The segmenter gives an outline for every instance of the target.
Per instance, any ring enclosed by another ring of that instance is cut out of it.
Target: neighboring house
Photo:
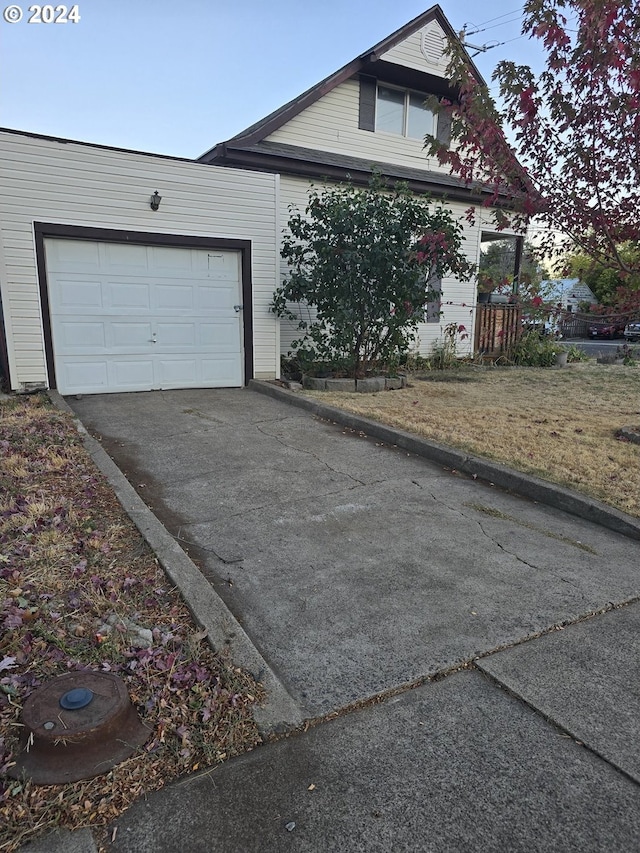
[[[465,225],[465,251],[471,263],[478,263],[481,239],[491,235],[488,211],[481,211],[475,226],[464,221],[466,209],[479,198],[424,152],[424,137],[428,133],[448,142],[448,122],[425,107],[425,99],[431,95],[453,99],[457,96],[446,79],[446,38],[458,39],[439,6],[434,6],[303,94],[229,140],[218,144],[199,158],[201,163],[280,174],[280,226],[286,227],[291,204],[302,212],[306,206],[310,183],[349,181],[357,185],[366,185],[374,168],[391,180],[407,181],[412,191],[445,201]],[[419,327],[420,351],[426,355],[442,333],[442,327],[453,322],[473,331],[476,306],[475,282],[462,283],[451,277],[442,281],[441,313],[431,310],[428,322]],[[283,319],[281,329],[281,350],[285,355],[296,334],[295,327]],[[472,72],[483,82],[471,59]],[[286,275],[284,260],[280,274]]]
[[[423,137],[428,131],[446,140],[449,128],[423,105],[427,95],[454,97],[446,79],[445,36],[456,37],[440,8],[436,5],[291,103],[194,161],[89,144],[0,128],[0,367],[13,391],[52,387],[69,394],[198,387],[240,386],[252,378],[278,378],[281,352],[286,352],[294,335],[268,309],[284,270],[278,251],[290,203],[304,210],[310,179],[367,183],[374,166],[390,179],[407,181],[412,190],[446,202],[463,222],[465,210],[479,199],[423,152]],[[447,278],[442,281],[442,316],[436,310],[419,331],[421,352],[426,353],[448,323],[454,322],[474,332],[476,285]],[[474,225],[464,222],[465,250],[472,263],[478,262],[481,240],[492,234],[487,210]],[[159,207],[152,198],[155,190],[161,197]]]
[[[580,306],[586,303],[590,305],[597,304],[597,300],[590,288],[576,277],[571,279],[561,279],[545,280],[541,282],[541,287],[547,301],[555,304],[565,311],[570,312],[577,312]]]

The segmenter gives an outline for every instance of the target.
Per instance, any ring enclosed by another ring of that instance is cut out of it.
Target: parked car
[[[558,339],[563,337],[559,320],[554,316],[547,317],[546,319],[537,318],[533,318],[525,315],[522,319],[522,325],[523,331],[537,331],[541,336],[549,336]]]
[[[627,324],[624,329],[624,336],[627,341],[640,341],[640,321],[636,321]]]
[[[589,338],[608,338],[612,339],[624,335],[625,327],[624,323],[609,321],[601,323],[592,323],[589,327],[588,332]]]

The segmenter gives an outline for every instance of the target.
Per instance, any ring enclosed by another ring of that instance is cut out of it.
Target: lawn
[[[411,376],[407,389],[371,394],[320,392],[303,392],[328,404],[506,464],[594,497],[634,516],[640,516],[640,445],[618,438],[615,431],[622,426],[640,427],[640,367],[596,364],[572,364],[565,369],[472,367],[446,372],[435,371]]]
[[[134,799],[179,775],[218,763],[261,742],[251,709],[263,696],[260,686],[227,659],[214,653],[185,606],[85,450],[71,417],[53,408],[46,397],[38,395],[0,401],[0,715],[0,851],[10,851],[54,827],[100,827],[123,811]],[[60,674],[87,668],[116,674],[124,680],[140,716],[153,729],[150,739],[137,753],[105,775],[68,785],[40,786],[6,777],[18,745],[21,704],[37,686]],[[130,635],[116,629],[109,633],[102,627],[109,617],[127,618],[153,633],[150,648],[136,648]]]

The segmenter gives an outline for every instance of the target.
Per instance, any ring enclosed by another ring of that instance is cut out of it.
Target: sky
[[[77,5],[78,23],[29,23],[29,2],[8,3],[0,0],[0,126],[129,149],[193,158],[245,128],[326,77],[430,7],[429,0],[323,0],[236,0],[80,0]],[[441,0],[441,8],[457,32],[467,25],[468,43],[475,45],[503,43],[473,57],[488,82],[498,60],[507,59],[539,66],[539,45],[520,35],[522,2],[515,0]],[[23,13],[21,21],[10,23],[1,14],[13,4]]]

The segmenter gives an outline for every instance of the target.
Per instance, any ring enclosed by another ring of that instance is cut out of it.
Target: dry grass
[[[529,368],[470,368],[448,374],[423,374],[428,381],[413,377],[407,389],[370,395],[326,392],[304,392],[326,403],[346,410],[506,464],[592,496],[634,516],[640,516],[640,445],[617,439],[616,430],[623,426],[640,426],[640,371],[638,367],[579,364],[562,370]]]
[[[0,850],[4,853],[57,826],[97,828],[112,820],[142,794],[162,786],[177,775],[211,765],[255,746],[260,740],[251,709],[263,696],[261,688],[228,660],[213,653],[193,623],[184,604],[84,450],[70,417],[53,409],[44,397],[14,398],[0,403],[0,726]],[[154,730],[150,739],[137,753],[110,772],[91,780],[58,786],[40,786],[6,777],[18,747],[20,706],[36,687],[59,674],[86,669],[112,672],[123,678],[141,717]],[[130,637],[116,631],[105,636],[98,630],[111,613],[154,631],[151,649],[133,648]]]

